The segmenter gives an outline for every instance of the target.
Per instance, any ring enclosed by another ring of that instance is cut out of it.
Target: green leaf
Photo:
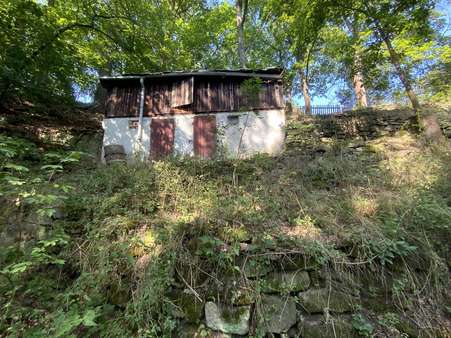
[[[54,334],[55,337],[61,337],[66,336],[73,330],[82,323],[83,320],[78,313],[74,312],[65,313],[61,312],[56,318],[54,325],[55,328],[57,328]]]
[[[41,167],[41,170],[50,171],[61,171],[63,170],[63,166],[59,164],[54,165],[48,164],[50,165],[45,165]]]
[[[82,323],[84,326],[91,327],[97,326],[97,324],[95,321],[95,320],[98,315],[96,311],[91,309],[84,314],[82,321]]]
[[[26,182],[26,181],[17,177],[11,176],[6,176],[2,179],[8,183],[9,185],[16,186],[21,186],[25,184]]]
[[[24,272],[30,267],[34,264],[30,261],[24,261],[18,263],[12,264],[1,270],[2,273],[7,274],[13,275],[16,274],[20,274]]]
[[[8,163],[3,167],[5,168],[14,170],[20,172],[29,172],[29,169],[27,167],[10,163]]]

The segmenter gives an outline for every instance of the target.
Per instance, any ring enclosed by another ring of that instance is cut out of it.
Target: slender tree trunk
[[[361,72],[356,72],[358,73],[354,74],[353,80],[354,84],[354,89],[357,101],[357,106],[360,107],[367,107],[368,105],[366,91],[363,81],[363,76]]]
[[[402,83],[405,89],[406,93],[408,97],[411,102],[412,106],[415,111],[419,110],[421,108],[417,97],[413,90],[412,86],[412,82],[409,74],[401,65],[400,57],[395,50],[389,38],[384,36],[384,41],[389,52],[391,62],[395,68]]]
[[[305,75],[303,73],[301,76],[302,86],[302,90],[304,99],[305,107],[305,112],[306,114],[310,114],[311,112],[311,97],[309,91],[309,86],[308,81]]]
[[[423,114],[419,115],[421,107],[417,97],[412,87],[412,83],[409,72],[403,68],[401,64],[400,58],[393,46],[390,39],[389,39],[380,28],[378,33],[382,36],[390,55],[391,62],[395,68],[401,81],[404,86],[407,95],[413,107],[414,111],[418,113],[418,122],[422,128],[424,135],[429,141],[436,142],[443,140],[443,133],[437,118],[436,115],[430,114],[425,115]]]
[[[443,133],[441,129],[436,115],[429,114],[425,115],[420,113],[421,106],[415,93],[413,90],[410,75],[407,70],[402,67],[399,55],[395,50],[390,39],[379,26],[378,30],[389,52],[391,62],[395,68],[404,87],[407,95],[413,107],[414,111],[418,113],[418,122],[422,128],[425,136],[429,141],[436,142],[443,140]]]
[[[367,107],[368,105],[366,90],[364,84],[364,80],[362,58],[361,54],[357,48],[353,54],[353,63],[351,71],[353,80],[354,90],[357,102],[357,107]],[[358,15],[354,15],[352,22],[345,17],[344,16],[344,21],[348,28],[351,33],[353,44],[358,48],[360,44],[359,33],[359,20]]]
[[[246,65],[245,47],[244,30],[244,26],[247,14],[248,0],[236,0],[236,22],[237,26],[238,46],[238,52],[240,67],[245,69]]]
[[[287,93],[287,97],[285,107],[285,112],[287,117],[291,120],[299,117],[300,116],[295,116],[295,112],[293,108],[292,97],[292,93],[291,88]]]
[[[367,107],[368,105],[366,90],[363,80],[364,80],[363,73],[361,70],[362,68],[361,60],[360,55],[356,54],[355,56],[354,63],[354,72],[353,79],[354,89],[357,101],[357,106],[360,107]]]

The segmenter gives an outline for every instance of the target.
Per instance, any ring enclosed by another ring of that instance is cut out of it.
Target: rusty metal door
[[[172,154],[174,145],[174,132],[175,126],[174,119],[170,118],[164,119],[157,119],[153,118],[151,121],[151,150],[150,155],[152,159],[158,159]]]
[[[216,115],[201,115],[199,116],[195,116],[193,124],[194,132],[194,151],[195,155],[204,158],[210,158],[214,156],[216,145]]]

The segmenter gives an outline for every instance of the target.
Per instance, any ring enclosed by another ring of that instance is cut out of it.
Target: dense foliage
[[[237,12],[231,2],[197,0],[153,1],[133,0],[129,1],[79,0],[60,1],[6,0],[0,3],[0,98],[4,105],[5,99],[18,98],[35,102],[61,102],[62,98],[68,102],[96,94],[96,76],[130,72],[209,68],[235,68],[242,64],[238,56],[236,18]],[[404,101],[404,82],[398,78],[400,69],[422,99],[444,99],[449,93],[449,40],[443,15],[434,9],[437,4],[434,0],[390,1],[355,2],[322,0],[306,1],[253,0],[236,2],[245,7],[240,41],[240,46],[248,67],[282,66],[286,71],[287,93],[291,95],[302,93],[305,99],[331,91],[340,96],[343,103],[352,104],[355,100],[353,77],[358,73],[367,90],[371,102],[390,101]],[[395,63],[387,43],[388,40],[398,58]]]

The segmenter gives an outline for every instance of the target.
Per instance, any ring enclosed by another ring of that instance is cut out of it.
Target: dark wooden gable
[[[139,87],[135,85],[131,84],[125,84],[124,86],[118,87],[111,87],[107,89],[107,96],[105,110],[106,117],[134,117],[139,115]]]
[[[194,81],[194,77],[189,77],[191,78],[183,79],[179,80],[172,83],[171,103],[171,107],[179,107],[189,105],[193,103],[193,95]]]
[[[198,76],[194,75],[188,76],[181,75],[173,77],[162,77],[145,79],[145,89],[144,116],[150,117],[166,115],[237,111],[245,110],[274,109],[284,108],[283,93],[281,79],[263,79],[258,102],[255,107],[251,106],[241,92],[242,82],[248,77],[220,76]],[[106,117],[139,117],[139,112],[141,88],[138,79],[132,80],[119,80],[109,83],[108,90],[108,97],[106,103]]]
[[[210,112],[231,111],[235,111],[239,110],[240,102],[240,82],[236,80],[216,78],[206,79],[200,78],[196,80],[195,88],[194,109],[195,112]]]
[[[259,94],[259,98],[255,107],[247,101],[247,100],[242,94],[241,87],[243,80],[230,77],[231,78],[199,78],[195,80],[194,112],[217,112],[236,111],[252,109],[275,109],[283,107],[283,96],[282,85],[280,81],[263,81]]]
[[[154,116],[163,115],[169,112],[171,105],[171,88],[169,83],[146,83],[145,89],[145,93],[144,116]]]
[[[145,97],[144,116],[158,116],[170,114],[183,114],[192,113],[193,92],[194,82],[193,76],[188,78],[174,79],[162,79],[146,81],[145,88]]]

